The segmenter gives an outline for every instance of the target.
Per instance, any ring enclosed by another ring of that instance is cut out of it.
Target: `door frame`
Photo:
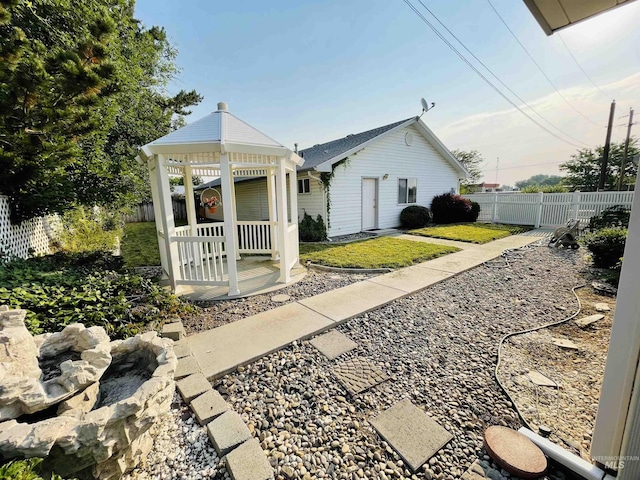
[[[374,225],[371,229],[375,229],[379,228],[379,177],[369,176],[362,176],[361,179],[361,227],[360,231],[365,231],[364,228],[363,218],[364,214],[364,180],[375,180],[375,186],[374,190],[375,196],[375,204]]]

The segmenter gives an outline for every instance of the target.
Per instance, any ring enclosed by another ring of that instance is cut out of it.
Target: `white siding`
[[[398,227],[400,212],[408,205],[398,204],[398,178],[417,178],[417,205],[430,207],[432,198],[436,195],[458,189],[458,174],[450,163],[441,156],[412,125],[394,132],[374,142],[355,155],[351,156],[347,162],[336,166],[335,174],[330,187],[330,220],[329,237],[354,233],[361,231],[361,200],[362,178],[378,178],[378,229]],[[410,131],[413,136],[413,143],[409,147],[405,142],[405,134]],[[383,179],[384,174],[388,174],[388,179]]]
[[[310,188],[310,193],[306,194],[298,194],[298,213],[299,221],[302,219],[305,212],[315,219],[317,215],[321,215],[326,225],[326,221],[324,207],[324,197],[323,192],[324,188],[321,182],[309,177],[307,173],[302,173],[297,176],[298,180],[302,179],[309,178]],[[316,172],[318,176],[318,178],[320,174]]]

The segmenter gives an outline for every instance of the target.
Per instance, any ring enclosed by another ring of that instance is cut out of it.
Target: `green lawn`
[[[341,268],[395,268],[407,266],[458,251],[456,247],[451,247],[386,237],[344,244],[330,244],[324,243],[300,244],[300,262],[304,265],[309,259],[312,263]]]
[[[530,230],[528,227],[492,224],[468,223],[470,224],[461,224],[441,225],[414,230],[407,232],[414,235],[452,240],[479,244],[483,244],[498,239]]]
[[[154,222],[141,222],[137,223],[129,223],[125,225],[124,234],[121,244],[121,253],[125,261],[126,266],[131,267],[160,265],[160,257],[156,232],[156,227]],[[187,223],[182,220],[176,220],[177,227]]]

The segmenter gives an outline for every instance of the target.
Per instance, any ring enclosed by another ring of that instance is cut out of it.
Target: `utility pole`
[[[623,157],[621,161],[620,174],[618,182],[618,190],[621,191],[624,185],[625,172],[626,162],[627,158],[630,139],[631,128],[633,124],[633,118],[634,112],[633,108],[630,108],[629,119],[627,130],[627,134],[625,142]]]
[[[615,100],[613,100],[611,104],[605,144],[604,148],[600,174],[598,186],[598,191],[603,191],[605,187],[605,182],[607,171],[608,162],[610,150],[610,143],[612,131],[612,127],[615,111]]]

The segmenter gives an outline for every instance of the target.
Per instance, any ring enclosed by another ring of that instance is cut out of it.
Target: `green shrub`
[[[628,228],[631,214],[631,209],[622,205],[615,205],[604,210],[598,215],[590,218],[589,229],[592,231],[599,230],[605,228]]]
[[[569,190],[565,186],[558,184],[556,185],[530,185],[525,187],[521,189],[521,193],[537,193],[541,192],[546,193],[565,193]]]
[[[318,215],[315,220],[305,212],[302,220],[299,225],[299,240],[305,242],[318,242],[326,239],[326,228],[322,216]]]
[[[403,209],[400,215],[400,221],[402,228],[409,229],[421,228],[431,222],[432,216],[428,208],[417,205],[412,205]]]
[[[57,244],[53,247],[66,252],[81,252],[101,250],[112,250],[116,248],[118,240],[122,235],[122,228],[117,214],[97,207],[91,209],[83,207],[78,207],[62,215],[62,226]]]
[[[40,468],[43,459],[39,458],[31,458],[29,459],[12,461],[0,466],[0,480],[44,480],[40,475]],[[64,480],[59,475],[52,473],[51,480]]]
[[[613,268],[620,260],[624,253],[625,241],[626,243],[627,230],[619,228],[606,228],[590,234],[583,239],[585,245],[592,254],[593,258],[593,262],[596,267],[603,268]]]
[[[70,324],[80,322],[88,327],[95,325],[102,326],[113,339],[124,338],[138,333],[170,316],[193,313],[196,308],[171,295],[154,282],[122,269],[122,260],[105,252],[91,252],[78,254],[66,254],[62,253],[25,260],[17,259],[0,266],[0,303],[27,310],[26,325],[33,334],[58,331]]]
[[[473,222],[477,221],[481,208],[480,204],[478,202],[472,201],[471,204],[471,209],[469,215],[469,220],[467,221]]]
[[[446,224],[455,223],[472,222],[476,220],[479,213],[479,207],[474,207],[471,201],[459,195],[450,193],[447,193],[433,197],[431,206],[431,210],[433,217],[433,222],[437,224]]]

